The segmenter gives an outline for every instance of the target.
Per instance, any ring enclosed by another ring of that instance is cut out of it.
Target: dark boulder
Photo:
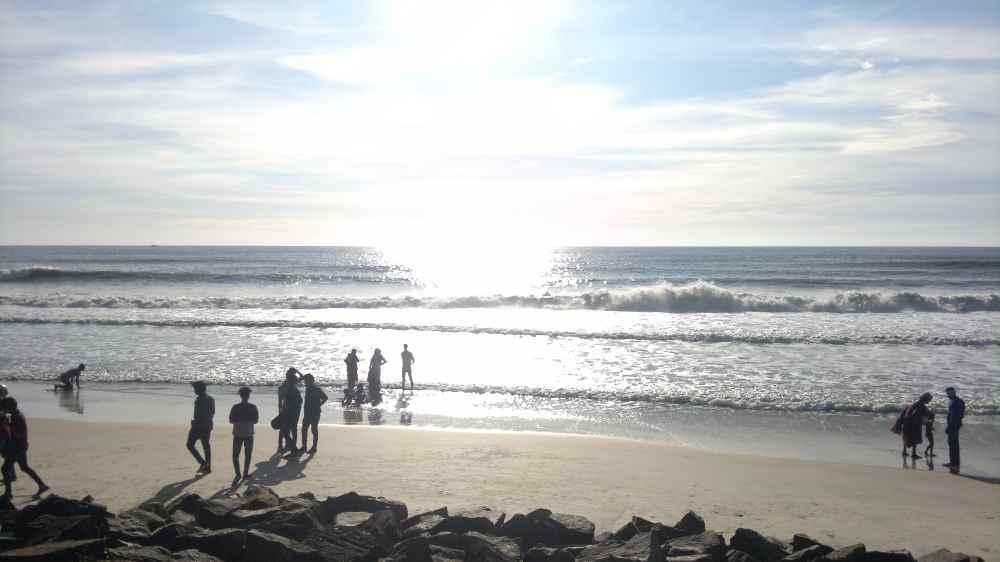
[[[418,523],[427,517],[434,516],[441,517],[443,518],[448,516],[449,512],[447,507],[442,507],[434,510],[412,515],[405,519],[400,521],[400,528],[404,530]]]
[[[435,545],[431,545],[429,548],[430,558],[432,562],[464,562],[468,559],[465,550],[444,547]]]
[[[373,515],[368,512],[361,512],[349,511],[337,514],[334,518],[333,523],[335,526],[348,527],[358,527],[369,519]]]
[[[354,492],[350,492],[336,497],[329,497],[318,504],[321,516],[325,522],[331,522],[338,513],[350,511],[363,511],[372,513],[388,509],[394,512],[399,522],[408,518],[407,506],[401,502],[378,497],[360,495]]]
[[[272,507],[260,509],[242,509],[234,511],[230,516],[230,526],[234,528],[241,528],[245,529],[261,525],[281,514],[288,513],[279,506]]]
[[[819,560],[822,562],[860,562],[863,558],[866,552],[866,548],[864,544],[859,543],[852,545],[846,546],[835,550],[823,556]]]
[[[706,526],[702,517],[692,511],[689,511],[672,527],[678,532],[682,534],[679,536],[688,536],[703,533],[706,531]]]
[[[903,550],[895,550],[893,551],[867,551],[861,559],[865,562],[917,562],[909,551]]]
[[[230,529],[222,530],[200,530],[177,536],[167,548],[173,551],[192,549],[207,553],[225,560],[241,560],[247,532],[243,530]]]
[[[242,561],[247,562],[324,562],[324,558],[314,549],[297,541],[274,534],[252,529],[245,534],[245,548]]]
[[[242,504],[240,509],[249,510],[255,510],[271,508],[280,506],[281,498],[271,489],[265,486],[255,485],[249,485],[242,495]]]
[[[158,529],[151,534],[146,541],[138,544],[143,544],[168,548],[180,537],[200,530],[199,528],[189,525],[174,523],[170,523]]]
[[[496,525],[504,516],[502,512],[496,512],[487,507],[469,509],[462,509],[455,512],[446,517],[431,529],[431,533],[444,532],[456,532],[460,533],[473,531],[488,534],[494,534],[497,530]]]
[[[300,508],[294,511],[282,511],[258,523],[249,525],[248,529],[254,529],[276,534],[298,540],[313,532],[327,530],[328,526],[324,523],[313,509]]]
[[[467,562],[512,562],[521,560],[521,551],[517,541],[508,538],[488,535],[472,531],[463,535],[463,544]]]
[[[428,533],[438,525],[444,521],[445,517],[434,513],[427,513],[407,519],[405,523],[409,524],[402,527],[402,537],[407,538],[419,535],[423,533]]]
[[[133,547],[113,548],[108,550],[108,556],[109,560],[125,562],[222,562],[220,558],[195,550],[185,550],[174,553],[161,547],[151,546]]]
[[[983,562],[983,559],[977,556],[968,555],[960,552],[954,552],[943,548],[922,556],[917,560],[920,562]]]
[[[726,562],[759,562],[756,558],[744,552],[737,550],[730,549],[726,553],[725,558]]]
[[[646,562],[660,560],[662,553],[652,538],[651,534],[647,532],[638,534],[624,542],[612,539],[603,543],[587,546],[576,556],[576,562],[603,562],[607,561],[620,562]]]
[[[833,551],[831,547],[819,544],[813,545],[796,551],[782,559],[784,562],[810,562],[819,558]]]
[[[0,553],[0,561],[7,562],[75,562],[83,560],[103,560],[106,556],[105,539],[88,539],[90,540],[49,542],[10,550]]]
[[[792,551],[795,552],[813,546],[823,544],[806,534],[798,533],[793,536],[791,544]]]
[[[131,511],[139,510],[153,514],[164,520],[169,519],[170,513],[162,502],[155,500],[147,500]]]
[[[331,527],[325,530],[313,530],[303,534],[297,540],[317,552],[322,560],[333,562],[357,561],[364,562],[374,561],[386,554],[385,549],[379,545],[375,538],[368,532],[360,529],[341,527]]]
[[[137,543],[143,543],[149,539],[150,534],[167,524],[166,520],[155,513],[142,509],[134,509],[119,514],[110,520],[107,535],[111,538],[116,540]]]
[[[594,524],[587,519],[581,516],[567,514],[553,513],[549,510],[539,509],[526,514],[516,514],[508,520],[500,527],[499,535],[516,538],[523,540],[527,546],[538,544],[554,546],[592,544],[594,536]]]
[[[630,539],[636,535],[642,533],[650,532],[655,524],[655,523],[638,516],[633,516],[629,522],[624,525],[611,535],[611,538],[624,542]],[[599,540],[595,542],[603,542]]]
[[[221,498],[189,502],[188,506],[181,509],[195,516],[196,524],[202,527],[216,530],[229,528],[232,514],[244,505],[242,498]]]
[[[571,553],[564,549],[559,549],[551,547],[535,546],[528,550],[523,556],[524,562],[575,562],[575,556]]]
[[[742,551],[750,554],[762,562],[777,562],[789,554],[789,548],[782,542],[772,538],[766,537],[750,529],[742,528],[738,528],[730,541],[730,546],[734,549]]]
[[[401,538],[401,534],[395,513],[389,510],[385,510],[371,514],[369,518],[360,525],[360,528],[370,533],[380,545],[387,549]]]
[[[713,531],[707,531],[699,534],[671,539],[661,546],[667,557],[672,558],[687,556],[709,555],[713,560],[720,561],[725,560],[727,550],[724,538],[720,533]]]
[[[83,500],[74,500],[51,494],[36,504],[30,505],[21,510],[19,519],[22,524],[26,524],[44,515],[48,515],[60,517],[68,517],[84,515],[90,516],[97,520],[106,520],[112,516],[105,506],[89,501],[89,496]]]
[[[106,535],[106,524],[103,519],[96,519],[89,515],[59,516],[46,514],[35,518],[21,529],[22,536],[26,537],[25,545],[29,546],[47,542],[66,541],[77,541],[102,538]]]
[[[431,546],[428,540],[424,537],[413,537],[402,541],[393,546],[387,557],[391,562],[431,562],[432,558]]]

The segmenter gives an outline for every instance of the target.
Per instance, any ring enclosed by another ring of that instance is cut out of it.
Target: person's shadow
[[[80,393],[78,389],[74,390],[67,390],[56,392],[59,399],[59,406],[64,409],[78,414],[83,415],[84,411],[83,403],[80,397]]]
[[[164,504],[175,498],[188,486],[201,479],[203,475],[199,475],[183,480],[165,485],[155,494],[141,503],[141,505],[153,502]]]
[[[254,471],[251,476],[249,483],[270,486],[274,486],[283,482],[305,478],[304,470],[314,455],[295,456],[286,459],[280,453],[276,453],[266,460],[256,463]],[[281,464],[281,460],[287,460],[286,464]]]

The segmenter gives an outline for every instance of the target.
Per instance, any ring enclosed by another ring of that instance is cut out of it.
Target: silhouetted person
[[[211,474],[211,451],[210,440],[215,411],[214,399],[207,392],[207,384],[201,380],[191,383],[196,395],[194,403],[194,413],[186,444],[188,449],[200,465],[197,472],[203,474]],[[198,441],[201,442],[204,452],[204,459],[195,446]]]
[[[964,400],[959,398],[954,387],[947,387],[946,393],[950,401],[947,418],[946,433],[948,439],[949,453],[949,462],[944,465],[955,471],[960,470],[960,456],[959,435],[966,408]]]
[[[8,389],[5,384],[0,384],[0,399],[5,398],[7,397],[9,393]]]
[[[358,377],[358,368],[359,360],[356,349],[352,348],[350,352],[344,360],[347,367],[347,387],[353,389],[357,383]]]
[[[376,404],[381,401],[381,366],[388,362],[383,356],[379,348],[376,348],[373,355],[370,360],[368,375],[368,388],[369,398],[372,403]]]
[[[312,433],[312,447],[308,450],[308,454],[315,454],[317,450],[318,438],[318,424],[321,414],[321,410],[322,406],[328,399],[327,395],[316,385],[313,375],[308,374],[303,377],[305,384],[305,392],[302,427],[301,434],[302,445],[300,451],[306,452],[307,430],[311,429]]]
[[[73,390],[74,386],[79,389],[80,385],[80,376],[85,369],[85,365],[82,363],[75,368],[68,370],[60,375],[59,376],[60,384],[55,385],[54,390]]]
[[[405,390],[406,377],[409,376],[411,389],[411,393],[413,389],[412,366],[415,361],[415,357],[408,349],[408,345],[404,343],[404,348],[401,354],[402,364],[402,379],[401,388],[404,392]]]
[[[292,366],[286,371],[285,380],[279,391],[279,413],[281,417],[279,447],[283,445],[285,449],[289,451],[289,456],[294,456],[297,452],[297,428],[302,407],[302,396],[297,384],[302,373]]]
[[[257,407],[249,402],[252,390],[248,386],[243,386],[238,391],[241,401],[232,407],[228,418],[233,427],[233,444],[232,457],[235,474],[234,485],[238,483],[241,477],[239,458],[242,448],[244,456],[242,479],[248,479],[254,442],[254,426],[259,420],[259,413]]]
[[[931,393],[924,393],[918,400],[910,405],[902,412],[897,420],[896,425],[900,432],[903,444],[902,455],[907,455],[907,448],[911,448],[911,457],[915,459],[920,457],[917,453],[916,447],[922,443],[922,431],[929,412],[927,405],[932,399]]]
[[[35,497],[39,496],[50,488],[28,464],[27,453],[29,447],[27,422],[25,418],[18,408],[17,402],[15,398],[8,396],[0,400],[0,412],[4,416],[8,435],[2,451],[4,460],[2,468],[5,490],[4,497],[8,503],[12,496],[12,483],[14,479],[14,465],[17,464],[22,471],[34,480],[38,487]]]
[[[928,409],[928,414],[924,421],[925,430],[924,435],[927,440],[928,444],[924,451],[924,456],[929,459],[937,455],[934,452],[935,437],[934,433],[935,413],[932,409]]]

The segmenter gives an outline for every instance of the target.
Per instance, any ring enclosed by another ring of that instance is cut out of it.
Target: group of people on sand
[[[934,397],[929,393],[924,393],[918,399],[903,410],[892,427],[892,431],[902,437],[902,457],[909,455],[912,459],[922,458],[917,451],[917,447],[923,443],[923,437],[927,438],[928,444],[922,453],[930,460],[934,455],[934,433],[935,413],[928,405]],[[944,390],[949,399],[949,405],[945,432],[948,438],[949,460],[944,466],[955,472],[960,471],[960,455],[959,434],[965,413],[965,402],[958,396],[955,387],[949,387]]]
[[[35,497],[40,496],[50,488],[29,465],[27,455],[29,446],[27,422],[25,417],[18,407],[17,399],[9,395],[7,387],[0,383],[0,451],[3,461],[1,470],[4,486],[4,494],[1,501],[3,505],[9,505],[13,494],[12,487],[17,477],[15,470],[15,465],[25,474],[32,478],[38,487]]]
[[[305,454],[313,455],[317,452],[319,436],[318,427],[323,405],[328,401],[327,395],[316,383],[315,377],[310,373],[303,373],[293,366],[285,371],[285,380],[278,388],[278,413],[271,421],[271,427],[278,431],[277,454],[286,453],[285,459],[293,459]],[[252,388],[245,386],[238,388],[240,402],[232,406],[228,417],[233,429],[232,461],[235,473],[234,486],[250,478],[250,464],[254,446],[254,427],[260,420],[258,407],[250,402]],[[209,474],[212,470],[211,433],[214,425],[215,405],[214,399],[207,391],[207,385],[203,380],[191,383],[196,396],[191,424],[187,439],[187,447],[199,466],[197,474]],[[357,383],[357,350],[353,348],[346,358],[348,380],[345,389],[345,405],[359,405],[366,402],[364,385]],[[381,366],[387,362],[376,348],[369,365],[368,384],[371,395],[370,403],[377,404],[381,399]],[[408,374],[413,392],[412,365],[416,359],[404,343],[403,357],[403,377]],[[311,447],[307,448],[308,436],[311,432]],[[304,383],[304,393],[299,390],[299,382]],[[301,432],[301,447],[297,444]],[[197,450],[200,442],[202,451]]]

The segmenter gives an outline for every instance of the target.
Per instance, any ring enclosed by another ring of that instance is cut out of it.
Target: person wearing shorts
[[[233,448],[232,457],[235,474],[234,486],[242,479],[250,479],[250,471],[249,471],[254,442],[254,426],[259,420],[259,413],[257,407],[248,401],[252,391],[248,386],[243,386],[238,391],[241,401],[233,406],[228,419],[233,426]],[[242,448],[244,456],[243,470],[241,475],[239,459]]]
[[[194,412],[187,440],[187,448],[199,464],[198,474],[211,474],[211,452],[210,439],[215,411],[214,399],[207,392],[207,384],[202,381],[194,381],[192,386],[196,395],[194,403]],[[200,441],[204,451],[204,458],[199,452],[195,446]]]

